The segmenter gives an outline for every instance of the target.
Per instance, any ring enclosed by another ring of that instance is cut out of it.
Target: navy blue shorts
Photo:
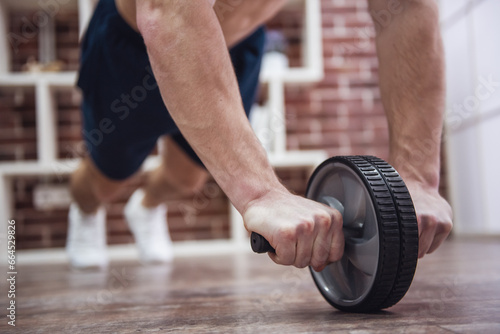
[[[154,148],[159,137],[168,134],[194,161],[203,166],[200,160],[182,135],[170,115],[164,104],[151,68],[142,36],[130,27],[122,18],[117,11],[114,0],[100,0],[92,18],[82,43],[81,63],[78,84],[82,91],[83,134],[89,153],[95,164],[102,173],[111,179],[120,180],[127,178],[136,172]],[[258,80],[265,40],[264,28],[259,28],[253,34],[229,51],[238,82],[245,111],[248,115],[257,93]]]

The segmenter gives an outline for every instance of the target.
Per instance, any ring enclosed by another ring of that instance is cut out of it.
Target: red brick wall
[[[302,86],[287,86],[286,91],[286,119],[289,149],[325,149],[331,155],[360,154],[371,154],[386,158],[388,154],[387,126],[377,87],[378,74],[372,26],[364,0],[354,1],[322,0],[322,15],[325,79],[317,84]],[[228,201],[212,180],[201,194],[191,197],[183,197],[169,202],[169,226],[174,240],[197,240],[229,237]],[[62,247],[65,242],[67,209],[44,211],[35,209],[33,205],[33,188],[40,183],[67,184],[67,177],[33,178],[15,178],[13,185],[16,218],[20,248]],[[34,92],[32,88],[17,90],[0,88],[0,161],[36,159]],[[57,108],[59,158],[72,158],[82,153],[79,107],[80,97],[76,90],[61,89],[54,91]],[[58,57],[66,62],[65,69],[72,70],[77,67],[78,50],[77,45],[78,32],[76,12],[57,16],[57,33]],[[269,23],[269,28],[283,31],[288,41],[288,54],[291,66],[301,66],[301,33],[303,16],[299,10],[288,10],[281,13]],[[116,202],[108,205],[108,240],[110,244],[131,242],[132,238],[123,219],[122,210],[128,196],[139,184],[137,180]],[[308,175],[305,169],[285,169],[278,171],[278,175],[289,189],[299,194],[304,193]],[[17,72],[30,54],[36,54],[36,38],[20,47],[20,51],[13,56],[12,69]],[[11,31],[19,31],[20,17],[30,13],[20,13],[11,20]]]
[[[15,47],[16,51],[11,60],[11,70],[16,72],[21,71],[22,67],[31,56],[38,60],[38,50],[37,19],[39,12],[19,12],[9,16],[9,27],[11,34],[11,42]],[[55,28],[57,36],[56,41],[56,55],[57,59],[63,61],[65,65],[63,69],[67,71],[78,69],[79,50],[76,46],[78,42],[78,14],[75,12],[59,11],[54,17],[55,23]]]
[[[36,139],[35,93],[33,87],[27,88],[20,88],[0,87],[0,161],[25,160],[33,160],[37,158]]]
[[[286,109],[288,140],[288,147],[292,149],[326,149],[330,155],[349,154],[371,154],[386,158],[388,154],[387,144],[388,140],[387,125],[381,104],[377,85],[378,77],[377,59],[375,51],[373,26],[366,7],[366,1],[329,1],[323,0],[322,6],[323,48],[325,76],[323,81],[311,86],[299,87],[289,86],[286,90]],[[291,23],[283,30],[291,41],[289,54],[292,58],[291,65],[295,65],[300,57],[300,43],[301,17],[282,13],[276,18],[280,21],[270,26],[280,28],[282,22]]]
[[[229,212],[228,199],[212,179],[205,186],[201,192],[194,196],[184,196],[168,202],[168,217],[169,227],[173,240],[202,240],[224,238],[229,238],[230,233],[229,224]],[[20,249],[35,248],[64,247],[67,229],[67,209],[37,210],[33,203],[33,190],[36,185],[43,184],[68,185],[68,177],[50,177],[46,178],[24,177],[14,179],[13,185],[18,245]],[[108,244],[117,244],[128,243],[133,241],[122,214],[124,206],[129,196],[140,183],[139,179],[134,181],[115,202],[106,205],[107,213],[107,226]],[[302,169],[288,169],[278,171],[279,177],[288,188],[299,194],[304,194],[306,185],[304,181],[307,177],[307,172]]]

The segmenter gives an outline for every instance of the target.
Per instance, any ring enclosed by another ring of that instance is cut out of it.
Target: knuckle
[[[335,222],[336,222],[342,226],[343,221],[343,217],[341,213],[337,210],[334,210],[333,215],[332,215]]]
[[[331,216],[332,218],[331,224],[333,224],[334,230],[337,231],[342,230],[343,224],[343,219],[342,215],[339,211],[335,210],[334,210]]]
[[[436,227],[436,219],[432,216],[428,214],[424,214],[420,216],[420,225],[425,229],[431,229],[435,227]]]
[[[315,225],[314,221],[305,219],[304,219],[300,221],[296,228],[296,232],[299,234],[304,234],[308,235],[312,233],[314,231]]]
[[[437,220],[433,217],[428,220],[428,224],[429,228],[433,229],[437,228],[438,224]]]
[[[326,212],[320,212],[315,215],[315,220],[318,225],[319,228],[323,230],[327,230],[330,228],[332,221],[331,216]]]
[[[450,221],[446,221],[442,223],[441,224],[442,229],[446,234],[450,233],[453,227],[453,223]]]

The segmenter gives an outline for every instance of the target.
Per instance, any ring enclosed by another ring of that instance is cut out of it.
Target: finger
[[[345,245],[343,230],[343,218],[341,213],[337,210],[332,209],[331,216],[331,222],[326,245],[330,245],[327,249],[328,255],[326,262],[322,265],[313,269],[317,271],[322,271],[328,264],[339,261],[342,257],[344,251]]]
[[[446,221],[448,222],[441,222],[437,224],[436,232],[434,238],[434,239],[427,253],[431,253],[435,251],[444,241],[448,236],[450,232],[452,227],[452,222],[450,221]]]
[[[324,268],[328,262],[331,246],[333,231],[333,222],[335,218],[326,211],[322,213],[315,216],[315,225],[318,227],[316,236],[314,239],[313,252],[311,260],[311,265],[317,272],[319,268]]]
[[[328,257],[329,263],[337,262],[341,259],[344,251],[345,245],[343,230],[343,218],[339,211],[338,214],[334,216],[334,220],[332,223],[332,236],[330,248],[329,259]]]
[[[342,221],[338,222],[337,223],[334,222],[332,227],[333,231],[330,245],[328,261],[324,265],[314,268],[315,271],[319,272],[323,270],[330,264],[339,261],[342,257],[344,252],[345,246],[345,240],[342,228]],[[338,226],[335,226],[336,223]]]
[[[288,250],[287,252],[284,251],[280,251],[281,256],[279,255],[277,249],[275,253],[268,252],[268,256],[272,259],[271,260],[277,264],[284,265],[290,265],[294,264],[295,260],[295,246],[292,251]],[[289,254],[293,254],[293,258],[291,261],[292,255]]]
[[[313,222],[308,222],[302,224],[298,226],[297,231],[297,237],[296,256],[294,264],[297,268],[304,268],[309,265],[310,265],[313,253],[313,242],[314,236],[317,232],[317,225]]]
[[[277,264],[283,264],[281,263],[280,263],[278,258],[276,254],[277,253],[271,253],[269,252],[267,253],[270,259]]]
[[[295,229],[288,227],[290,228],[285,228],[277,234],[276,240],[278,240],[278,244],[272,245],[275,249],[275,253],[268,253],[271,258],[275,263],[285,265],[292,265],[295,263],[296,255],[296,250],[297,246],[296,237],[297,233]]]
[[[436,228],[437,226],[434,217],[429,216],[425,215],[421,215],[419,220],[420,222],[419,227],[419,248],[418,257],[421,258],[428,252],[434,240],[436,232]]]

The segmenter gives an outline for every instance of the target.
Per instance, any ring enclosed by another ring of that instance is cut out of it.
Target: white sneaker
[[[129,200],[124,211],[127,222],[136,242],[138,248],[140,260],[145,263],[158,262],[170,262],[173,258],[173,250],[172,243],[167,226],[166,218],[167,208],[164,203],[155,208],[150,209],[143,206],[142,201],[144,197],[144,193],[142,189],[137,189]]]
[[[66,249],[70,262],[73,267],[82,269],[94,267],[106,267],[108,263],[106,244],[105,215],[106,215],[104,208],[99,208],[96,214],[86,214],[81,211],[76,203],[71,203],[68,217],[69,221]]]

